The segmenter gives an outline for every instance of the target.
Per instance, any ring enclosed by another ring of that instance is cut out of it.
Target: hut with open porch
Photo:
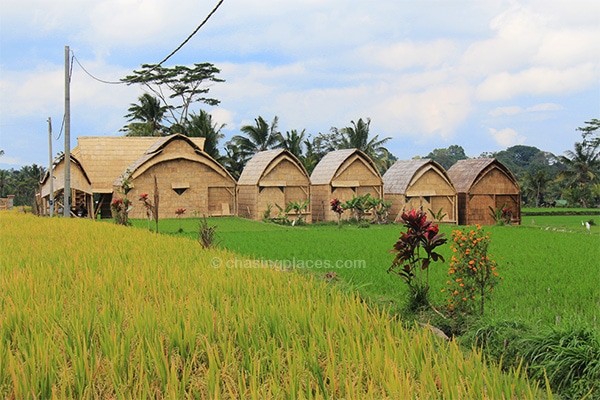
[[[517,180],[507,167],[495,158],[480,158],[476,159],[459,160],[447,172],[458,194],[458,224],[463,225],[492,225],[496,223],[493,211],[505,209],[506,222],[513,224],[521,224],[521,191]]]
[[[429,218],[439,217],[438,222],[457,224],[457,193],[445,169],[436,161],[429,159],[412,159],[410,160],[397,160],[383,175],[384,200],[391,201],[390,214],[397,222],[403,213],[413,209],[418,209],[428,214]]]
[[[314,169],[311,175],[311,208],[313,222],[322,221],[337,221],[337,214],[331,210],[330,203],[332,199],[337,198],[343,203],[357,196],[362,196],[368,193],[375,198],[383,198],[383,180],[376,166],[367,154],[357,149],[344,149],[331,152],[324,156]]]
[[[311,222],[310,203],[310,178],[305,168],[299,159],[289,151],[284,149],[275,149],[258,152],[248,161],[238,181],[237,189],[238,215],[247,218],[258,220],[268,217],[276,217],[280,207],[285,211],[286,206],[291,203],[306,203],[306,209],[302,211],[300,215],[289,211],[287,217],[295,220],[301,217],[306,222]]]
[[[78,158],[71,154],[69,169],[70,170],[71,208],[70,212],[72,216],[86,217],[94,215],[94,206],[92,185],[90,179]],[[41,209],[39,210],[41,215],[50,215],[51,211],[51,199],[50,192],[53,191],[53,215],[64,215],[64,200],[65,172],[66,166],[64,154],[55,160],[52,167],[53,172],[51,178],[48,170],[40,181],[41,189],[40,193],[41,203]]]

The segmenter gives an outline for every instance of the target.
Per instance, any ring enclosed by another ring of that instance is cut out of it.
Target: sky
[[[304,129],[312,137],[369,117],[371,134],[391,138],[385,146],[399,159],[408,159],[454,145],[462,146],[469,158],[517,145],[533,146],[556,155],[572,150],[586,121],[600,117],[600,2],[596,0],[408,0],[224,0],[214,15],[164,66],[210,62],[222,71],[218,76],[226,82],[211,84],[209,95],[222,101],[217,108],[195,103],[191,111],[207,110],[217,124],[225,124],[222,144],[259,116],[270,122],[277,115],[281,132]],[[30,164],[49,165],[49,117],[52,122],[52,155],[65,150],[64,133],[60,126],[65,112],[65,45],[77,59],[71,72],[71,149],[79,136],[121,136],[128,109],[144,91],[143,87],[100,82],[117,82],[142,65],[158,63],[179,46],[216,6],[219,0],[53,0],[24,0],[0,2],[0,150],[0,169],[17,169]]]

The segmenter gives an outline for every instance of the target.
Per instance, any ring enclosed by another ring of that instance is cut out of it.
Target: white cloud
[[[535,112],[546,111],[559,111],[564,109],[564,107],[558,104],[552,103],[544,103],[540,104],[537,104],[533,106],[527,108],[527,111]]]
[[[477,88],[477,98],[484,101],[493,101],[510,99],[522,95],[543,95],[567,93],[571,93],[597,84],[599,72],[597,67],[593,64],[589,63],[563,70],[538,67],[529,68],[514,74],[507,72],[498,73],[490,76],[481,83]]]
[[[523,108],[519,106],[507,106],[505,107],[499,107],[494,109],[489,112],[489,116],[490,115],[495,117],[505,115],[509,116],[512,115],[516,115],[522,112],[523,112]]]
[[[489,132],[497,144],[503,147],[508,147],[524,143],[526,138],[519,135],[515,130],[510,128],[506,128],[499,130],[493,128],[489,128]]]

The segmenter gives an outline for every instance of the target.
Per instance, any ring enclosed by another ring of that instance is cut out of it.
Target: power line
[[[71,50],[72,55],[73,58],[86,74],[96,81],[107,84],[122,84],[125,82],[117,81],[107,81],[96,77],[86,70],[74,54],[73,50],[72,52]]]
[[[174,50],[166,57],[152,68],[150,71],[160,66],[170,58],[186,44],[207,22],[218,9],[225,0],[220,0],[217,4],[212,10],[206,17],[186,39]],[[71,63],[71,69],[70,73],[72,73],[72,64],[74,59],[77,63],[88,76],[97,81],[102,83],[109,84],[122,84],[127,83],[122,81],[109,81],[101,79],[95,76],[88,71],[81,63],[77,58],[71,49],[72,58]]]
[[[202,27],[208,21],[221,5],[222,4],[224,0],[220,0],[217,4],[213,9],[202,22],[182,43],[165,58],[156,65],[156,67],[157,67],[161,65],[165,62],[184,46]]]

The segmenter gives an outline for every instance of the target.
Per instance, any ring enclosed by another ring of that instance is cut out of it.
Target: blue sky
[[[400,160],[428,154],[431,150],[460,144],[471,158],[519,144],[533,146],[560,155],[582,138],[576,128],[593,118],[600,118],[600,3],[596,0],[546,0],[514,1],[494,0],[432,1],[383,0],[375,2],[348,0],[225,0],[216,13],[200,31],[167,62],[165,66],[210,62],[222,70],[219,76],[227,82],[212,85],[210,94],[222,101],[218,108],[197,104],[192,110],[206,109],[224,127],[225,141],[260,115],[270,122],[277,115],[281,132],[304,129],[311,135],[350,125],[352,120],[371,118],[371,133],[393,138],[386,145]],[[26,0],[0,2],[0,147],[5,153],[0,159],[0,169],[15,168],[31,164],[48,165],[48,116],[54,123],[53,155],[64,149],[64,137],[59,135],[64,111],[64,49],[67,45],[88,72],[104,81],[118,81],[145,63],[157,63],[175,49],[217,4],[217,0],[100,0],[92,2],[80,0]],[[71,147],[77,145],[77,136],[116,136],[124,125],[128,107],[143,93],[142,87],[104,84],[93,79],[74,63],[71,85]]]

